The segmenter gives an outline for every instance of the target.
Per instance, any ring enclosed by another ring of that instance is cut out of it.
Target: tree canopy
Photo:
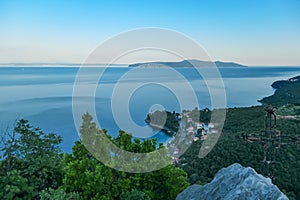
[[[0,199],[37,198],[39,192],[46,188],[56,188],[61,185],[62,173],[62,153],[58,145],[63,140],[60,136],[53,134],[46,134],[39,129],[29,125],[28,121],[21,119],[16,125],[12,133],[2,135],[2,147],[1,149],[2,159],[0,163],[1,167],[1,188],[5,188],[0,193]]]
[[[72,149],[72,153],[67,153],[63,154],[58,146],[62,140],[60,136],[53,134],[46,134],[39,129],[31,127],[27,121],[22,119],[16,125],[13,132],[2,138],[2,146],[1,150],[2,158],[0,163],[1,169],[0,185],[2,189],[0,192],[0,199],[41,199],[45,200],[52,199],[81,199],[79,200],[91,199],[175,199],[178,193],[185,189],[189,185],[187,179],[187,175],[182,169],[178,168],[171,164],[166,167],[156,171],[145,173],[127,173],[110,168],[99,161],[87,150],[81,141],[76,141]],[[105,133],[109,140],[121,148],[128,151],[148,153],[157,150],[156,140],[154,139],[141,141],[134,138],[129,134],[121,130],[116,138],[110,137],[105,130],[100,131]],[[89,114],[83,115],[83,121],[81,129],[81,133],[88,133],[94,131],[99,131]],[[157,148],[164,148],[161,144]]]

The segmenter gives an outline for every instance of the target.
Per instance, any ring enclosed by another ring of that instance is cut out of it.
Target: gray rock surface
[[[193,185],[189,187],[177,196],[176,200],[244,200],[287,200],[289,199],[273,184],[270,179],[256,173],[255,170],[249,167],[246,168],[241,166],[240,164],[234,164],[226,168],[221,169],[216,175],[212,182],[202,186],[200,185]]]

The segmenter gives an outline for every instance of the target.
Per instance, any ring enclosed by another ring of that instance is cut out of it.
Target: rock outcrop
[[[272,184],[271,179],[265,177],[261,175],[256,173],[255,170],[249,167],[246,168],[241,166],[240,164],[234,164],[226,168],[221,169],[216,175],[212,182],[202,186],[200,185],[193,185],[189,187],[177,196],[176,200],[244,200],[242,199],[249,200],[289,200],[276,186]]]

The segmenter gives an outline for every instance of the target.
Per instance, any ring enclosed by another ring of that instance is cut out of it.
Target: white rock
[[[246,168],[237,163],[225,168],[221,169],[216,175],[212,182],[202,186],[196,184],[189,187],[177,196],[176,200],[289,200],[274,184],[273,185],[270,179],[256,173],[255,170],[249,167]]]

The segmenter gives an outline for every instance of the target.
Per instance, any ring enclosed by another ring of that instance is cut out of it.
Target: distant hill
[[[288,104],[300,105],[300,76],[296,76],[287,80],[283,80],[275,81],[271,86],[276,90],[274,94],[268,97],[262,98],[264,99],[258,100],[263,104],[271,104],[275,106],[280,106]]]
[[[229,62],[223,62],[219,61],[213,62],[209,61],[193,60],[182,60],[184,61],[174,62],[153,62],[139,63],[131,64],[127,67],[140,67],[138,66],[147,67],[159,67],[160,65],[163,66],[163,65],[176,68],[177,67],[211,67],[215,66],[220,67],[246,67],[245,65],[237,64],[239,63]]]

